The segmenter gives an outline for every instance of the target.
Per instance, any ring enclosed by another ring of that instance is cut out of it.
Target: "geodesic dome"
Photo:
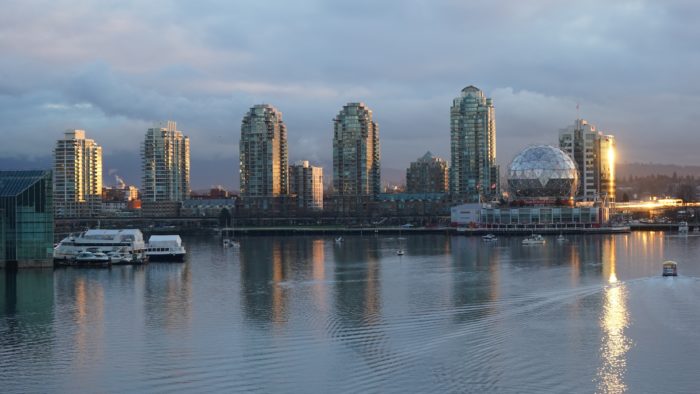
[[[547,145],[534,145],[528,147],[515,156],[508,168],[508,183],[511,193],[518,197],[529,197],[567,199],[575,194],[579,178],[576,164],[565,152],[555,147]]]

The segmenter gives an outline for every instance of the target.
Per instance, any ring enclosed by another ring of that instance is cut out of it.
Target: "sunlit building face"
[[[242,196],[251,197],[273,197],[288,194],[288,158],[286,126],[282,119],[282,113],[272,106],[267,104],[260,104],[251,108],[242,120],[239,148],[240,158],[240,188]]]
[[[189,138],[177,129],[176,122],[168,121],[147,130],[142,147],[143,172],[142,177],[142,200],[151,202],[172,201],[182,201],[188,198],[190,193],[190,151]]]
[[[337,196],[377,196],[380,191],[380,157],[379,132],[377,124],[373,121],[372,112],[364,103],[350,103],[346,104],[334,120],[333,155],[333,182],[334,190]]]
[[[94,140],[85,138],[85,130],[67,130],[63,139],[57,141],[54,151],[54,177],[53,198],[56,215],[60,217],[91,216],[99,215],[101,211],[102,189],[102,149]]]

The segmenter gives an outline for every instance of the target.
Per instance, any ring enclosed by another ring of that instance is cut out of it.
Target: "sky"
[[[174,120],[191,141],[192,188],[204,188],[217,184],[238,189],[238,144],[241,120],[251,105],[268,102],[280,110],[287,126],[290,162],[304,159],[323,166],[327,177],[332,173],[332,120],[346,102],[363,101],[371,108],[380,131],[382,167],[386,174],[397,174],[428,150],[449,160],[449,108],[464,86],[475,85],[493,99],[496,110],[498,163],[506,167],[516,153],[534,142],[556,144],[558,130],[574,122],[577,115],[617,138],[620,162],[649,162],[700,165],[696,133],[700,111],[700,45],[700,4],[690,0],[644,1],[465,0],[239,1],[0,0],[0,136],[0,166],[31,166],[50,162],[52,147],[67,128],[83,129],[103,147],[105,183],[112,184],[111,174],[119,173],[128,183],[140,185],[139,145],[147,128],[162,120]]]

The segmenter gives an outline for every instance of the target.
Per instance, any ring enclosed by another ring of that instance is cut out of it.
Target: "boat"
[[[186,254],[185,248],[179,235],[152,235],[149,239],[146,254],[150,261],[183,261]]]
[[[689,231],[689,227],[687,222],[683,221],[679,223],[678,230],[679,233],[683,233],[687,234]]]
[[[109,267],[111,264],[110,258],[106,254],[99,252],[90,252],[84,251],[75,256],[73,259],[68,262],[64,262],[63,266],[64,265],[70,266],[87,267]]]
[[[522,242],[523,245],[542,245],[546,242],[544,238],[539,234],[532,234],[532,235],[524,239]]]
[[[561,243],[568,242],[568,240],[567,238],[562,235],[564,234],[560,234],[557,238],[556,240]]]
[[[227,248],[239,248],[240,246],[239,242],[236,241],[231,239],[224,239],[223,242],[223,246]]]
[[[118,254],[125,259],[137,264],[146,262],[145,244],[142,232],[137,229],[90,229],[76,235],[72,234],[60,241],[55,247],[53,251],[53,258],[55,262],[68,262],[76,259],[79,254],[83,252],[110,254]]]
[[[487,242],[493,242],[497,241],[497,237],[494,234],[490,233],[483,236],[482,237],[482,241]]]
[[[405,253],[406,252],[402,249],[398,249],[396,252],[397,255],[400,256],[404,255]]]
[[[677,276],[677,263],[671,260],[663,262],[662,267],[662,276]]]
[[[338,244],[343,242],[343,238],[342,236],[338,236],[340,237],[335,238],[335,242],[338,243]]]

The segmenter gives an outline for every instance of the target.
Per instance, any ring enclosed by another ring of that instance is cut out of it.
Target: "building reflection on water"
[[[157,326],[169,329],[179,329],[191,326],[192,312],[192,286],[191,269],[188,263],[151,263],[145,274],[145,299],[144,308],[148,326]]]
[[[465,310],[465,313],[456,313],[454,317],[459,323],[485,317],[495,311],[493,301],[498,300],[500,292],[500,256],[501,250],[481,244],[480,238],[451,237],[452,276],[452,303],[459,310]],[[481,308],[463,308],[471,305],[481,305]]]
[[[22,343],[24,360],[49,362],[53,349],[52,345],[54,332],[53,324],[54,318],[54,280],[52,271],[42,270],[0,270],[0,283],[3,288],[0,292],[0,333],[0,349],[11,349]],[[17,368],[33,368],[35,365],[24,365],[17,359],[12,365]],[[3,372],[11,375],[11,371],[5,370]]]
[[[290,263],[289,250],[284,249],[291,247],[293,240],[277,238],[265,238],[261,239],[246,239],[241,242],[239,252],[240,258],[242,305],[245,314],[249,320],[264,324],[271,322],[277,326],[284,325],[288,319],[288,289],[285,285],[290,273]]]

